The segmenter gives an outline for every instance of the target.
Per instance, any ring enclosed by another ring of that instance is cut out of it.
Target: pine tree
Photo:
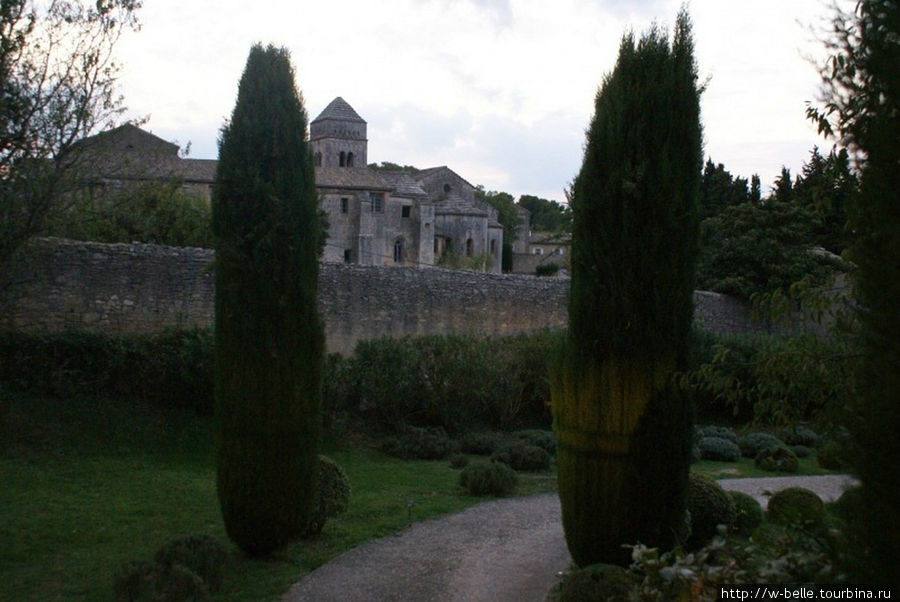
[[[698,226],[698,195],[702,156],[699,97],[690,20],[685,10],[680,11],[671,47],[666,33],[654,25],[637,43],[631,33],[624,36],[614,71],[606,76],[596,98],[594,116],[589,128],[583,164],[573,186],[574,225],[568,338],[551,378],[554,425],[559,447],[559,485],[565,534],[572,557],[581,566],[599,562],[627,564],[631,556],[623,544],[643,543],[668,549],[684,537],[686,493],[690,451],[692,415],[688,398],[680,391],[673,373],[684,368],[693,312],[693,285]]]
[[[239,86],[238,97],[230,122],[223,128],[219,144],[219,162],[213,193],[213,226],[216,238],[215,384],[219,438],[217,487],[227,535],[251,556],[267,555],[301,535],[312,510],[319,425],[324,335],[316,304],[318,266],[321,232],[312,163],[307,141],[307,116],[296,86],[287,50],[257,45],[252,48]]]

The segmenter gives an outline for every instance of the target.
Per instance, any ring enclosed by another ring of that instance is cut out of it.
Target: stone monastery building
[[[450,253],[462,259],[484,259],[484,271],[500,274],[503,231],[493,207],[474,198],[474,186],[446,166],[414,171],[396,171],[374,170],[367,166],[367,124],[346,101],[338,96],[310,123],[310,142],[314,158],[316,182],[330,225],[324,256],[324,261],[387,266],[395,265],[434,266]]]
[[[314,158],[316,186],[329,222],[329,233],[323,255],[324,261],[376,266],[434,266],[451,259],[464,262],[470,267],[478,263],[485,272],[500,273],[503,232],[496,209],[474,198],[475,187],[446,166],[420,170],[388,171],[369,168],[367,162],[367,124],[346,101],[338,96],[310,124],[310,144]],[[118,187],[128,182],[181,179],[184,189],[209,199],[217,161],[180,158],[178,147],[132,125],[126,125],[88,139],[99,159],[93,163],[98,178],[106,186]]]

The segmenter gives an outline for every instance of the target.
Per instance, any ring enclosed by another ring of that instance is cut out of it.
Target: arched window
[[[346,153],[342,150],[339,155],[339,166],[341,167],[345,167],[346,165]]]
[[[317,167],[321,167],[322,163],[322,153],[320,152],[316,152],[314,158],[314,165]]]
[[[403,243],[402,239],[397,239],[394,244],[393,255],[395,263],[403,263]]]
[[[490,252],[492,256],[496,257],[496,242],[498,242],[494,239],[492,239],[490,243]]]
[[[354,161],[354,154],[350,151],[347,156],[347,167],[353,167]]]
[[[469,238],[466,243],[466,255],[471,257],[473,255],[474,251],[474,246],[473,239]]]

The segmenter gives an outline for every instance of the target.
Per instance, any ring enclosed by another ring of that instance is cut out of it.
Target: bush
[[[789,487],[773,494],[769,499],[767,513],[770,521],[787,526],[795,526],[819,528],[824,525],[825,515],[825,505],[821,498],[814,492],[808,489],[800,487]]]
[[[731,462],[737,461],[741,456],[741,451],[737,444],[729,440],[714,436],[708,436],[701,439],[698,444],[700,458],[704,460],[709,460]]]
[[[695,437],[698,441],[707,437],[715,437],[727,440],[737,445],[738,437],[736,433],[733,429],[726,427],[711,425],[707,425],[705,426],[697,426],[695,430]]]
[[[840,441],[830,440],[821,445],[817,450],[817,462],[820,467],[829,470],[842,470],[848,467],[847,455],[844,446]]]
[[[491,456],[491,460],[504,463],[515,470],[528,471],[539,471],[549,469],[551,457],[543,448],[519,442],[500,448]]]
[[[741,437],[738,443],[743,456],[749,458],[756,458],[761,450],[767,447],[779,445],[785,445],[782,441],[772,434],[763,432],[752,432]]]
[[[460,454],[454,454],[450,459],[450,468],[455,469],[461,469],[469,464],[469,459],[467,456]]]
[[[383,448],[386,453],[404,459],[418,459],[433,460],[447,458],[453,447],[453,442],[442,428],[423,428],[407,426],[398,437],[390,438],[385,441]]]
[[[210,599],[209,592],[202,579],[190,570],[179,564],[175,564],[167,567],[158,563],[139,561],[125,563],[114,576],[114,599],[118,602],[204,602]]]
[[[552,456],[556,453],[556,439],[552,431],[535,429],[517,431],[513,433],[515,437],[529,445],[532,445],[543,449]]]
[[[504,496],[512,493],[519,480],[516,474],[506,463],[479,461],[471,463],[463,469],[460,475],[460,485],[471,495],[485,495]]]
[[[818,443],[820,438],[818,434],[807,426],[801,425],[794,426],[796,427],[782,429],[779,433],[781,439],[790,446],[798,445],[808,447],[815,447]]]
[[[764,520],[764,513],[761,505],[757,500],[748,494],[738,491],[728,491],[734,505],[735,511],[734,519],[730,526],[730,530],[734,533],[744,536],[750,536],[753,532]]]
[[[473,433],[469,433],[462,438],[460,445],[462,452],[477,455],[488,456],[498,449],[503,443],[505,439],[502,434],[491,432],[477,432]]]
[[[535,275],[542,277],[549,276],[553,276],[557,274],[560,268],[560,267],[557,263],[550,262],[546,263],[542,263],[537,265],[535,269]]]
[[[767,447],[759,452],[755,460],[756,467],[762,470],[774,472],[782,472],[793,473],[798,471],[799,463],[797,456],[791,449],[784,445],[780,444]]]
[[[809,447],[802,445],[791,445],[790,448],[798,458],[806,458],[811,455],[812,451]]]
[[[733,500],[718,483],[711,478],[703,475],[691,473],[689,477],[688,498],[688,508],[691,518],[691,536],[689,542],[693,545],[701,544],[710,539],[716,534],[718,524],[729,526],[735,522],[735,509]]]
[[[573,572],[566,576],[557,588],[558,594],[555,599],[559,602],[624,602],[631,599],[629,595],[635,584],[629,572],[624,568],[616,565],[602,564],[595,564]]]
[[[166,544],[157,551],[154,558],[157,563],[170,569],[175,565],[179,565],[190,570],[202,579],[210,593],[216,593],[221,589],[224,573],[224,567],[227,557],[227,548],[219,541],[210,535],[193,535],[174,540]]]
[[[303,537],[310,537],[319,535],[322,531],[327,520],[345,512],[349,505],[351,493],[351,486],[345,473],[337,463],[323,455],[318,455],[317,487],[314,498],[313,510]]]

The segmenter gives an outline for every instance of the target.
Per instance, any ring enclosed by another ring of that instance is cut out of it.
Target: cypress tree
[[[321,233],[312,162],[307,141],[307,116],[296,86],[287,50],[256,45],[250,51],[232,117],[220,134],[218,168],[213,191],[213,227],[216,238],[215,390],[219,441],[217,483],[220,504],[228,536],[250,556],[268,555],[302,534],[312,509],[316,470],[324,335],[316,304],[318,267]]]
[[[693,283],[698,231],[698,196],[702,157],[699,97],[690,21],[684,8],[679,15],[671,47],[666,32],[654,26],[636,42],[632,34],[624,35],[615,68],[604,80],[595,100],[595,113],[588,131],[583,164],[573,186],[571,202],[574,216],[568,336],[552,375],[551,390],[555,432],[558,440],[559,486],[565,534],[572,557],[581,566],[601,562],[627,565],[631,555],[622,545],[640,543],[667,548],[679,542],[684,528],[692,417],[689,400],[679,389],[674,374],[685,367],[693,310]]]

